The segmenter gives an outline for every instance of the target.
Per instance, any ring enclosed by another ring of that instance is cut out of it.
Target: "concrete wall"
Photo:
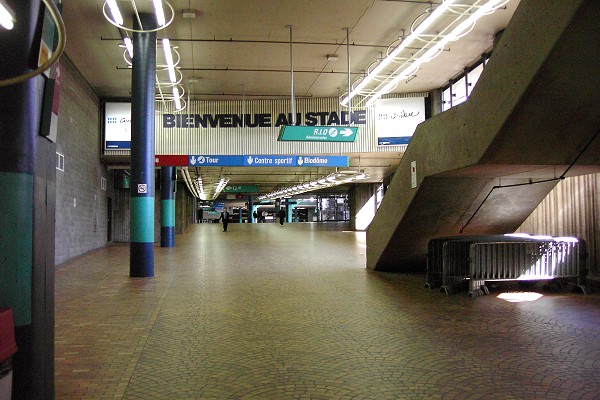
[[[114,214],[113,212],[114,219],[113,242],[129,242],[130,236],[130,222],[129,189],[115,189]],[[187,189],[184,183],[178,182],[175,195],[176,229],[177,234],[184,233],[194,221],[193,206],[193,197]],[[154,217],[155,221],[154,230],[154,242],[160,242],[160,233],[161,223],[160,218],[161,214],[160,201],[160,188],[155,193],[155,208]]]
[[[59,264],[89,251],[107,245],[107,200],[111,194],[112,183],[107,169],[100,161],[100,109],[99,100],[87,83],[78,72],[67,57],[63,56],[60,61],[62,68],[60,102],[56,151],[64,155],[64,171],[56,170],[56,218],[55,263]],[[107,178],[106,190],[101,189],[101,178]]]
[[[194,221],[194,204],[193,197],[187,189],[185,184],[182,182],[178,182],[175,201],[176,201],[176,233],[179,234],[184,233]]]
[[[587,243],[589,256],[588,261],[588,267],[591,275],[600,281],[600,174],[590,174],[565,179],[557,185],[519,228],[518,232],[559,236],[573,236],[585,239]]]
[[[352,184],[348,192],[348,199],[350,211],[350,222],[353,229],[364,230],[366,227],[357,226],[357,215],[369,202],[376,195],[379,184]],[[377,210],[376,205],[376,201],[371,202],[373,217]]]
[[[600,3],[591,1],[546,2],[541,0],[522,0],[498,44],[477,85],[466,102],[426,121],[419,125],[396,171],[378,212],[367,232],[367,265],[370,269],[394,271],[424,270],[429,239],[439,236],[466,234],[492,234],[512,232],[521,225],[558,182],[558,177],[568,172],[568,176],[593,173],[600,169],[600,140],[590,141],[600,125],[600,112],[590,104],[598,104],[600,97],[598,90],[600,75],[588,73],[598,69],[599,31]],[[416,188],[411,184],[411,162],[416,162]]]

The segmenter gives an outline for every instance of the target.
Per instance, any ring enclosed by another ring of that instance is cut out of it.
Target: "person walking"
[[[221,214],[219,219],[222,220],[223,224],[223,232],[227,232],[228,225],[229,221],[229,213],[226,208],[225,208]]]
[[[279,221],[281,226],[283,226],[285,217],[285,210],[282,208],[280,208],[278,212]]]

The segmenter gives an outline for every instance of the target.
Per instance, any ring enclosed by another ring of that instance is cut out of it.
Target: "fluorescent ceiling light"
[[[258,197],[259,200],[278,198],[284,196],[290,196],[316,190],[329,187],[336,186],[358,180],[369,178],[369,175],[361,171],[340,171],[320,178],[316,180],[291,186],[287,188],[280,189]]]
[[[107,5],[108,5],[110,10],[113,17],[114,22],[118,24],[119,25],[123,25],[124,21],[116,2],[116,0],[106,0]]]
[[[154,7],[156,15],[158,25],[163,27],[166,23],[166,21],[163,6],[163,1],[161,0],[153,0]]]
[[[15,20],[13,16],[13,13],[11,9],[2,1],[1,3],[0,1],[0,25],[6,29],[9,30],[13,29]]]
[[[177,86],[174,86],[173,89],[173,94],[175,106],[176,109],[179,110],[182,108],[180,98],[180,94]]]
[[[132,40],[128,37],[127,36],[123,38],[124,43],[128,53],[131,59],[133,59],[133,47]]]
[[[460,38],[470,31],[477,21],[483,16],[493,12],[500,6],[506,3],[506,0],[491,0],[484,5],[479,7],[465,20],[453,29],[450,33],[446,35],[422,55],[407,66],[405,62],[399,69],[394,72],[395,77],[381,88],[376,91],[366,104],[367,108],[372,105],[383,95],[393,90],[400,81],[406,79],[415,74],[422,64],[430,61],[442,52],[445,45]]]
[[[172,54],[171,49],[170,42],[168,38],[167,38],[162,39],[164,53],[170,79],[171,83],[176,83],[176,78],[175,71]]]
[[[409,46],[416,39],[442,15],[456,0],[447,0],[442,3],[424,20],[417,26],[417,28],[401,41],[398,46],[383,59],[379,63],[368,75],[364,77],[362,81],[340,102],[342,105],[346,105],[350,99],[357,95],[360,91],[378,75],[383,69],[389,65],[398,54]]]

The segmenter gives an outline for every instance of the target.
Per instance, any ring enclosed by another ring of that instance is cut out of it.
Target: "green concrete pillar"
[[[134,53],[132,68],[131,152],[130,236],[130,277],[154,277],[154,243],[155,149],[154,145],[155,117],[156,42],[156,32],[135,32],[133,41]],[[154,15],[142,13],[138,16],[144,29],[154,29],[156,25],[156,20]],[[134,18],[135,29],[141,29],[138,20]]]
[[[162,167],[161,170],[161,247],[175,247],[175,190],[176,180],[175,175],[176,167]]]
[[[54,399],[54,226],[56,191],[55,144],[40,135],[40,130],[44,89],[47,77],[38,76],[10,86],[0,86],[0,192],[2,210],[0,217],[0,306],[12,308],[18,351],[13,358],[13,399]],[[14,28],[9,31],[0,29],[0,52],[3,56],[0,65],[0,81],[16,77],[29,72],[37,67],[37,57],[40,40],[41,2],[36,0],[7,1],[17,17]]]

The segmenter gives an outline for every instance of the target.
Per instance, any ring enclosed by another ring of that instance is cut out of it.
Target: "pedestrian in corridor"
[[[219,219],[222,220],[223,226],[223,232],[227,232],[228,225],[229,221],[229,213],[226,208],[225,208],[221,214]]]

